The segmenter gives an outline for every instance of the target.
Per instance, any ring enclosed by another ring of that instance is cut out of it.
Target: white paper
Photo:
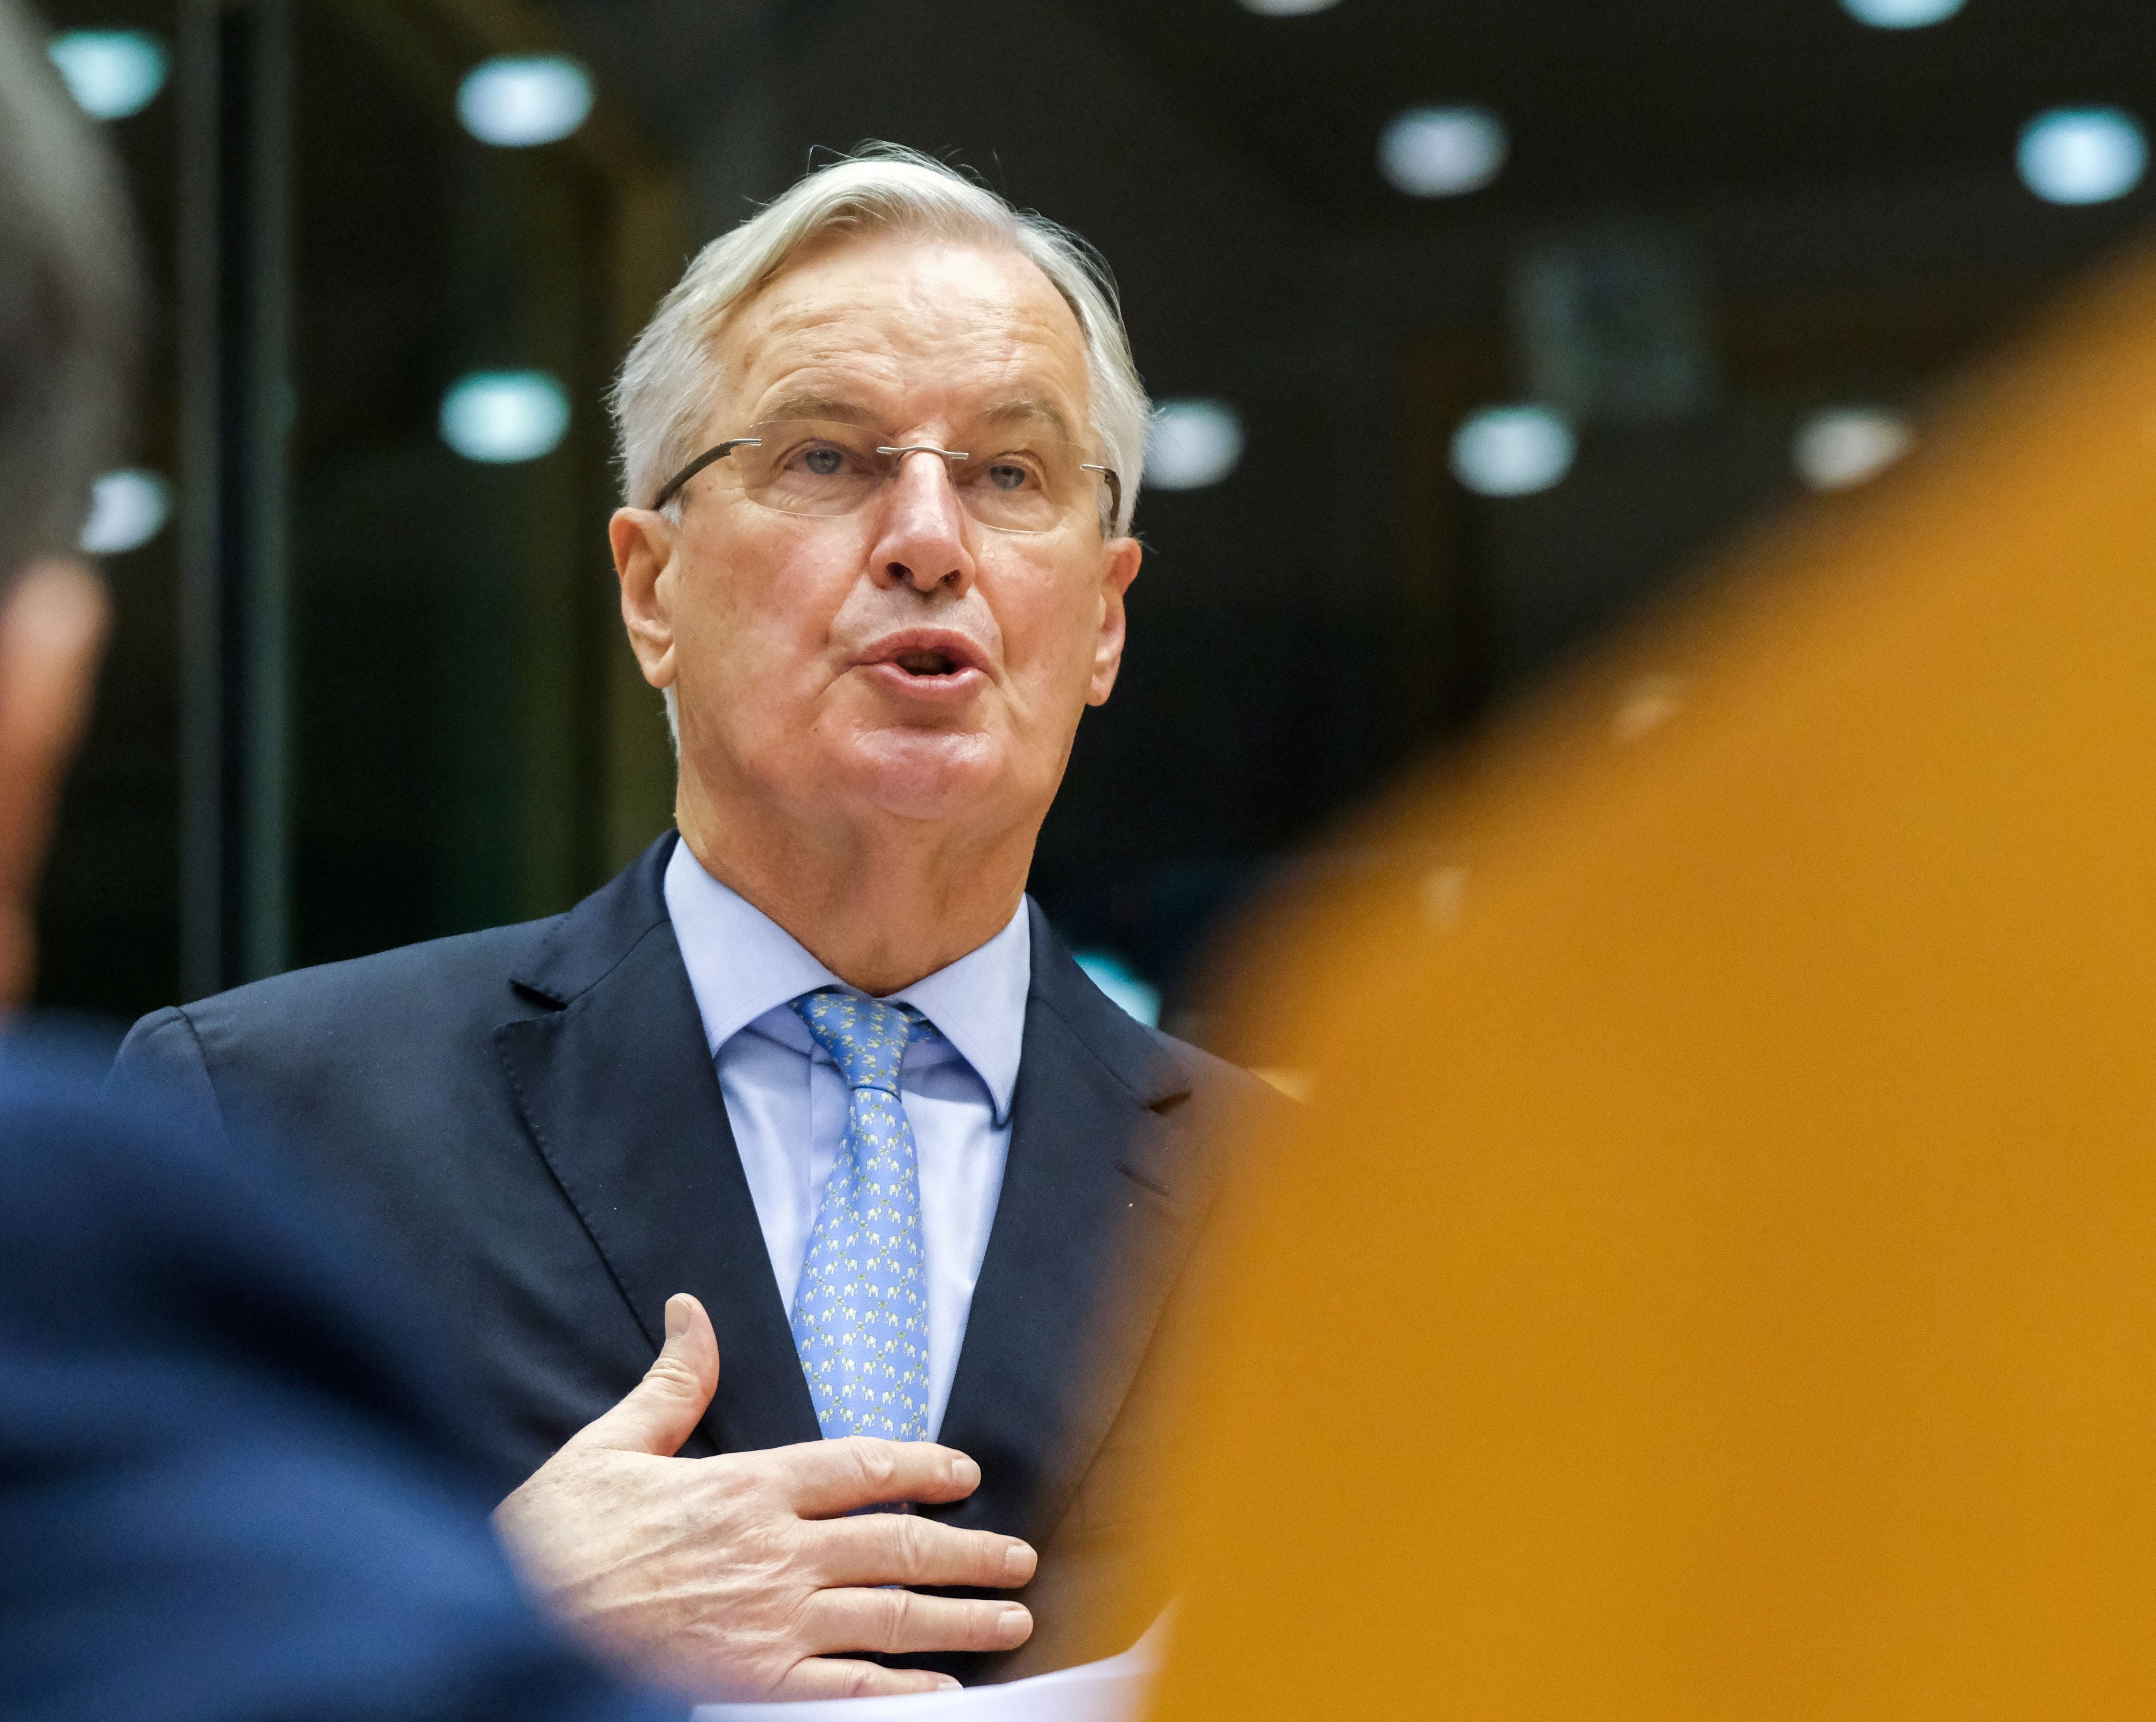
[[[1116,1657],[1018,1681],[919,1694],[780,1703],[765,1702],[702,1705],[693,1710],[691,1722],[1136,1722],[1164,1648],[1165,1616],[1132,1649]]]

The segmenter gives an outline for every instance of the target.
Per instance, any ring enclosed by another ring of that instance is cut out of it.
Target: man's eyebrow
[[[1068,442],[1079,440],[1070,423],[1062,410],[1051,401],[1036,397],[1010,401],[985,411],[978,421],[984,426],[1000,426],[1034,423],[1050,428],[1060,438]]]
[[[785,394],[759,412],[758,423],[794,418],[816,419],[859,426],[880,427],[880,416],[848,397],[804,389]],[[981,413],[973,422],[984,428],[1038,424],[1066,442],[1079,440],[1065,413],[1053,401],[1041,397],[1021,397],[1000,403]]]
[[[859,425],[874,424],[877,416],[855,402],[842,397],[811,391],[797,391],[783,396],[761,412],[757,423],[778,419],[807,418]]]

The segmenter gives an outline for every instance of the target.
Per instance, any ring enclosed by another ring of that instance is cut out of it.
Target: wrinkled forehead
[[[833,241],[804,252],[735,311],[715,337],[721,385],[712,418],[747,422],[770,416],[860,416],[896,430],[939,420],[957,424],[1019,413],[1053,423],[1075,440],[1086,438],[1091,405],[1083,331],[1069,305],[1038,265],[1011,248],[913,235],[880,235]],[[820,402],[827,410],[811,414],[798,410],[801,402]]]

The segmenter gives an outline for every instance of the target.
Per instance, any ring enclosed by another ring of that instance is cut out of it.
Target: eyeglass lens
[[[883,433],[844,423],[798,419],[767,421],[752,426],[727,458],[749,500],[780,512],[809,516],[843,516],[863,510],[896,474],[906,454],[881,453],[892,441]],[[1091,515],[1100,507],[1101,474],[1088,469],[1089,452],[1075,444],[1009,428],[971,434],[948,453],[929,451],[915,457],[942,462],[963,507],[982,525],[1004,531],[1036,533],[1055,530],[1079,513]]]

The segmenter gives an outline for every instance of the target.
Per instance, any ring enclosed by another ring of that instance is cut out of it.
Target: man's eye
[[[987,470],[990,484],[998,489],[1009,491],[1023,489],[1031,481],[1030,469],[1020,464],[1013,462],[1003,462],[992,464]]]
[[[802,457],[802,464],[811,474],[820,477],[835,477],[844,469],[844,459],[842,451],[834,448],[824,447],[808,449]]]

